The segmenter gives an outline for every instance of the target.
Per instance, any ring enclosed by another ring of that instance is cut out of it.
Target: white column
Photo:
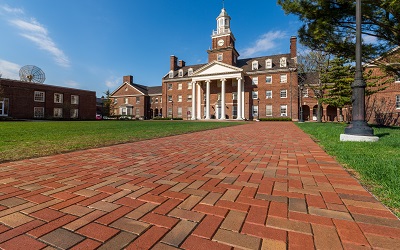
[[[245,97],[244,84],[245,84],[243,80],[242,82],[242,89],[241,87],[242,91],[242,119],[245,119]]]
[[[196,115],[197,113],[197,119],[200,120],[202,119],[201,102],[202,102],[201,91],[201,87],[199,82],[197,85],[196,83],[197,87],[197,110]]]
[[[225,96],[226,92],[225,87],[226,83],[226,79],[221,79],[221,120],[225,120]]]
[[[237,78],[238,81],[237,86],[238,87],[237,92],[237,120],[242,120],[242,93],[242,78]]]
[[[206,83],[206,118],[205,118],[206,120],[210,119],[210,80],[207,80]]]
[[[196,112],[197,114],[196,110],[197,106],[196,108],[196,85],[197,85],[195,81],[193,81],[192,84],[192,109],[191,120],[196,120]]]

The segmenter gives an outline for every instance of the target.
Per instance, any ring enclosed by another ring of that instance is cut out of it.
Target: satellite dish
[[[21,68],[19,72],[20,80],[23,81],[37,83],[44,83],[45,79],[45,74],[39,67],[32,65],[26,65]]]

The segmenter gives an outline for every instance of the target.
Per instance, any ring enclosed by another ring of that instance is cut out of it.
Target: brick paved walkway
[[[400,249],[400,221],[364,189],[337,163],[292,123],[250,123],[245,125],[171,137],[16,162],[0,164],[0,247],[6,249],[96,249],[172,249],[176,248],[197,249],[362,249],[378,248]]]

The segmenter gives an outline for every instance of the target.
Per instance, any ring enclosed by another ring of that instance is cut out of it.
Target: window
[[[172,95],[169,95],[168,98],[168,102],[172,102]]]
[[[280,90],[280,98],[287,98],[287,90]]]
[[[170,106],[168,109],[168,116],[171,117],[172,115],[172,109]]]
[[[188,95],[187,98],[187,102],[192,102],[192,95]]]
[[[118,101],[117,98],[114,98],[114,103],[115,105]]]
[[[140,116],[140,109],[138,108],[136,108],[136,115],[135,113],[136,117],[138,117]]]
[[[78,114],[79,110],[77,109],[71,109],[70,113],[70,117],[74,119],[78,118]]]
[[[0,116],[8,116],[9,104],[9,99],[7,98],[5,98],[0,101]]]
[[[287,116],[287,105],[281,105],[280,108],[280,115],[283,116]]]
[[[237,92],[232,92],[232,100],[237,100]]]
[[[63,117],[63,113],[62,110],[63,112],[62,108],[54,108],[53,115],[55,117],[61,118]]]
[[[54,96],[54,103],[63,103],[63,94],[55,93]]]
[[[258,70],[258,61],[253,61],[252,64],[252,70]]]
[[[281,74],[280,77],[280,82],[283,83],[287,83],[287,74]]]
[[[172,90],[173,86],[172,88],[172,83],[168,83],[167,88],[169,89],[167,90]]]
[[[252,80],[252,84],[254,85],[258,85],[258,77],[253,77]]]
[[[129,102],[128,98],[124,98],[124,103],[127,104],[128,104],[128,100]]]
[[[266,116],[272,116],[272,105],[266,105]]]
[[[123,115],[127,115],[127,108],[123,107],[121,107],[120,110],[120,114]]]
[[[266,93],[266,99],[272,99],[272,90],[267,90]]]
[[[302,92],[302,96],[304,97],[308,97],[309,95],[307,87],[306,89],[303,89]]]
[[[44,118],[44,107],[34,107],[34,118]]]
[[[178,73],[178,77],[183,77],[183,71],[181,68]]]
[[[77,95],[71,95],[71,104],[79,104],[79,96]]]
[[[252,91],[252,99],[258,99],[258,91]]]
[[[155,98],[155,103],[158,103],[159,101],[158,97]]]
[[[395,81],[396,83],[400,83],[400,72],[397,72],[397,75],[395,75]]]
[[[45,102],[45,92],[39,91],[35,91],[34,94],[34,101],[37,102]]]
[[[400,95],[396,95],[396,109],[400,109]]]
[[[181,118],[182,116],[182,107],[178,107],[177,110],[177,116]]]
[[[218,54],[217,57],[217,61],[222,61],[223,59],[223,54]]]
[[[187,115],[188,117],[191,116],[192,112],[192,107],[190,106],[191,107],[187,107]]]
[[[178,83],[178,90],[182,90],[182,83]]]
[[[173,78],[174,76],[174,72],[171,70],[169,73],[169,78]]]
[[[178,102],[182,102],[182,95],[178,95]]]
[[[192,89],[192,85],[193,86],[191,81],[190,83],[189,81],[188,85],[188,89]]]
[[[136,102],[137,104],[140,103],[140,97],[136,97]]]
[[[280,57],[280,67],[286,67],[287,65],[287,61],[286,57],[282,57],[281,59]]]
[[[272,76],[266,76],[266,83],[268,84],[272,84]]]
[[[257,117],[258,115],[258,106],[257,105],[253,105],[252,108],[253,117]]]
[[[193,74],[193,70],[194,69],[190,68],[188,70],[188,76],[192,76]]]
[[[237,106],[236,105],[232,107],[232,115],[233,117],[237,117]]]
[[[269,69],[272,68],[272,59],[268,59],[265,61],[266,65],[265,68]]]

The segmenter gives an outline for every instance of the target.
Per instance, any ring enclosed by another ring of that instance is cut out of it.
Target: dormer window
[[[193,70],[194,69],[190,68],[188,70],[188,76],[192,76],[193,74]]]
[[[280,57],[280,67],[287,67],[287,61],[286,57],[282,57],[281,59]]]
[[[220,63],[223,59],[223,54],[218,54],[217,57],[217,61],[220,61]]]
[[[400,83],[400,71],[398,72],[397,73],[394,78],[395,78],[395,83]]]
[[[179,78],[180,77],[183,77],[183,71],[181,68],[178,73]]]
[[[265,68],[269,69],[272,68],[272,59],[268,59],[265,61],[266,65]]]
[[[169,73],[169,78],[173,78],[174,76],[174,72],[171,70]]]
[[[252,64],[252,70],[258,70],[258,61],[253,61]]]

